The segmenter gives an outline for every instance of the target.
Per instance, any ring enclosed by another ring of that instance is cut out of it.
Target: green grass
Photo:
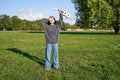
[[[44,33],[37,33],[17,32],[0,32],[0,80],[120,80],[120,36],[118,35],[113,35],[113,33],[96,33],[98,32],[91,33],[85,32],[77,33],[79,32],[69,33],[65,33],[65,32],[60,34],[59,49],[60,68],[57,70],[52,68],[48,71],[44,68],[45,60],[45,42]],[[53,61],[52,57],[51,59],[53,63]]]

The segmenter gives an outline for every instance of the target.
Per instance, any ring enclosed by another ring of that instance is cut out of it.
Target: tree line
[[[42,28],[39,22],[39,20],[35,21],[31,21],[19,19],[17,16],[14,16],[10,17],[9,15],[3,14],[1,15],[0,16],[0,30],[42,30]]]
[[[23,19],[25,20],[18,18],[18,16],[14,16],[10,17],[9,15],[3,14],[1,15],[0,16],[0,31],[8,30],[11,31],[23,30],[27,30],[42,31],[43,30],[42,25],[40,24],[41,18],[40,20],[32,21],[27,20]],[[68,23],[63,22],[62,28],[60,29],[65,30],[66,30],[71,27],[71,25]],[[72,25],[72,28],[75,29],[76,28],[75,24],[74,26]]]

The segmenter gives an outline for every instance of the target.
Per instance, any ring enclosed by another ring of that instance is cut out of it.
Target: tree
[[[119,7],[120,3],[119,0],[72,0],[72,1],[75,5],[75,9],[77,10],[76,17],[77,15],[76,20],[76,24],[82,26],[82,27],[89,26],[91,27],[94,26],[98,25],[100,27],[107,27],[112,26],[114,28],[115,32],[115,34],[118,34],[119,32],[119,24],[118,24],[120,20],[119,17],[120,19],[119,13],[120,15],[120,5]]]
[[[19,30],[21,26],[20,23],[21,25],[21,20],[16,16],[12,16],[11,18],[12,22],[12,26],[14,30]]]
[[[32,24],[31,30],[41,30],[40,25],[35,21],[33,21]]]
[[[43,29],[41,23],[40,25],[40,20],[36,20],[36,23],[39,25],[38,30],[42,31]]]
[[[11,26],[12,22],[10,16],[4,14],[0,16],[0,26],[7,30],[11,30],[12,28],[12,24]]]
[[[70,24],[63,22],[62,25],[61,30],[65,30],[64,31],[68,29],[69,27],[70,29]]]
[[[112,25],[115,31],[115,34],[118,34],[119,33],[120,25],[120,0],[105,0],[110,4],[108,5],[112,6],[113,11],[115,18],[115,19],[116,20],[112,21]]]

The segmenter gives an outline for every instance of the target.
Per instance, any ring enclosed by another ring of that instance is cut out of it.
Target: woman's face
[[[50,17],[49,20],[50,23],[53,24],[54,24],[55,21],[53,17]]]

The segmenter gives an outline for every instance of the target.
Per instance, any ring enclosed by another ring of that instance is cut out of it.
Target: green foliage
[[[69,28],[70,28],[70,25],[66,23],[63,22],[62,25],[61,29],[65,31]]]
[[[75,5],[75,9],[77,10],[76,17],[77,15],[76,24],[84,27],[90,27],[98,25],[96,26],[100,27],[108,27],[112,26],[114,29],[114,27],[116,28],[117,26],[117,33],[119,33],[120,17],[120,0],[72,0],[72,1]],[[116,33],[116,30],[115,31]]]
[[[120,72],[119,67],[120,69],[120,36],[116,36],[111,33],[107,33],[103,32],[95,33],[84,32],[82,33],[73,32],[69,33],[66,32],[61,34],[59,44],[59,53],[60,67],[57,71],[56,69],[52,68],[48,71],[46,70],[44,66],[45,62],[45,41],[44,34],[42,33],[37,33],[17,32],[0,32],[0,79],[3,80],[120,80],[120,75],[119,77]],[[53,62],[53,58],[51,58],[52,63]]]
[[[5,15],[1,15],[0,20],[0,26],[4,28],[5,29],[11,29],[12,27],[11,23],[12,25],[12,22],[9,16]]]
[[[11,17],[7,15],[0,15],[0,28],[2,28],[6,30],[37,30],[41,31],[42,29],[41,24],[40,26],[40,21],[39,20],[35,21],[31,21],[19,19],[17,16],[13,16]]]
[[[17,16],[12,16],[14,17],[11,17],[12,22],[12,26],[14,30],[18,30],[22,28],[21,27],[25,26],[23,27],[27,26],[24,24],[26,23],[25,20],[21,21]]]
[[[4,30],[2,29],[7,30],[11,30],[9,29],[14,30],[29,30],[42,31],[43,29],[40,23],[40,20],[32,21],[24,20],[20,19],[16,16],[13,16],[11,17],[7,15],[0,15],[0,30]],[[66,23],[63,22],[62,28],[60,29],[65,30],[69,28],[70,28],[70,24]]]
[[[71,25],[70,28],[73,29],[79,29],[80,27],[76,25]]]

